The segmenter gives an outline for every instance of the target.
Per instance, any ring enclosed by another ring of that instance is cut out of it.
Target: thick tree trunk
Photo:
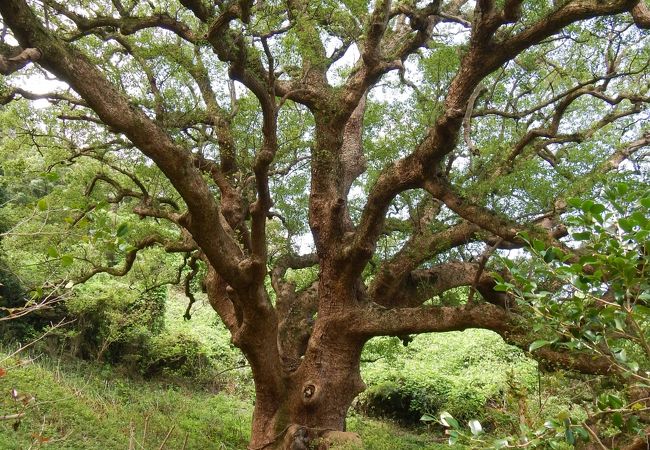
[[[254,375],[256,387],[256,403],[253,420],[250,449],[305,449],[317,442],[320,448],[327,448],[327,443],[337,439],[358,439],[354,435],[345,433],[345,420],[352,401],[365,387],[360,375],[360,357],[363,341],[341,331],[340,323],[328,320],[320,320],[315,327],[306,352],[298,369],[285,375],[283,397],[278,399],[262,394],[268,389],[269,379],[263,374]]]
[[[259,394],[265,390],[265,380],[255,380],[256,390],[256,397],[252,420],[251,435],[251,439],[248,448],[249,450],[276,449],[282,448],[279,444],[282,440],[285,433],[288,428],[288,410],[286,401],[279,401]]]
[[[210,265],[204,284],[211,304],[231,330],[233,343],[241,349],[250,364],[255,385],[256,396],[249,449],[300,449],[319,441],[320,448],[327,448],[327,440],[340,439],[345,429],[345,419],[352,401],[365,387],[360,375],[360,355],[366,338],[354,333],[345,321],[344,309],[330,307],[336,303],[345,303],[352,308],[354,300],[343,301],[354,296],[340,278],[323,273],[318,288],[309,302],[322,305],[312,329],[302,330],[299,315],[315,313],[315,308],[303,310],[273,309],[263,289],[253,289],[249,292],[236,292],[228,286]],[[301,334],[306,333],[309,338],[307,345],[285,333]],[[299,322],[297,326],[287,325],[281,333],[279,325],[287,318]]]
[[[253,417],[251,441],[249,445],[249,450],[274,449],[291,450],[306,449],[318,442],[319,448],[327,448],[332,439],[358,439],[354,434],[345,433],[345,420],[352,401],[366,387],[361,379],[359,369],[359,345],[335,339],[326,339],[322,342],[311,344],[300,368],[285,379],[284,398],[276,400],[263,394],[267,389],[268,380],[263,377],[256,377],[256,402]]]
[[[327,321],[316,325],[302,364],[298,370],[289,377],[290,390],[289,397],[290,416],[293,422],[308,427],[343,431],[345,427],[345,418],[352,400],[366,387],[361,379],[359,366],[360,354],[363,343],[346,335],[339,326]]]

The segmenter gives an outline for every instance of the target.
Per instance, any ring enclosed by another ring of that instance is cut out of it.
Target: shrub
[[[4,257],[0,252],[0,306],[5,307],[12,307],[22,305],[25,300],[25,294],[20,282],[16,275],[10,270],[5,261]]]
[[[371,417],[392,419],[403,424],[414,424],[419,420],[418,413],[411,410],[412,394],[402,386],[394,380],[382,380],[374,380],[368,384],[366,391],[360,395],[355,409]]]
[[[181,333],[166,334],[154,336],[149,343],[146,354],[142,359],[140,367],[143,375],[150,377],[163,374],[185,376],[199,376],[213,367],[210,351],[205,345],[191,336]]]
[[[73,356],[116,364],[123,363],[128,369],[138,371],[139,361],[149,345],[149,341],[164,329],[165,305],[167,297],[167,288],[159,288],[141,293],[112,279],[110,283],[101,284],[96,281],[80,287],[72,298],[65,303],[65,313],[76,320],[68,330],[56,334],[56,345]]]
[[[508,386],[509,372],[528,388],[532,388],[536,381],[535,363],[525,357],[521,351],[504,343],[500,337],[494,333],[482,330],[467,331],[414,337],[412,343],[398,352],[390,345],[390,356],[365,364],[363,372],[368,388],[360,398],[357,408],[372,416],[389,418],[405,423],[417,423],[424,414],[436,415],[442,411],[447,411],[459,419],[466,420],[487,417],[489,400],[502,397]],[[381,346],[373,345],[369,349],[375,354]]]

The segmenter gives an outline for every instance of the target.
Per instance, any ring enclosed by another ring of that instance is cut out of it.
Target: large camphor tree
[[[650,9],[638,0],[479,1],[250,0],[111,0],[3,0],[0,70],[4,75],[1,101],[47,99],[60,120],[43,126],[50,138],[68,151],[67,164],[89,157],[103,164],[86,193],[105,192],[105,201],[120,205],[147,222],[178,231],[148,234],[110,255],[111,262],[79,258],[75,263],[77,283],[100,272],[123,276],[132,266],[139,251],[154,246],[186,254],[191,267],[205,267],[203,285],[211,303],[251,365],[256,394],[250,449],[305,448],[311,441],[344,431],[346,414],[354,398],[365,389],[359,368],[362,346],[373,337],[482,328],[496,331],[508,342],[526,348],[533,340],[524,311],[498,285],[487,259],[499,250],[523,248],[531,239],[578,258],[580,249],[564,238],[568,230],[562,222],[569,197],[589,197],[607,177],[642,164],[650,138],[647,120],[650,51],[645,29],[650,27]],[[615,371],[608,361],[543,346],[533,354],[553,364],[593,373]],[[44,75],[65,83],[50,92],[34,92],[34,83]],[[315,275],[306,285],[297,286],[291,274],[311,267]],[[164,173],[165,184],[137,167]],[[454,289],[467,295],[462,301],[444,294]],[[82,226],[78,216],[68,226]]]

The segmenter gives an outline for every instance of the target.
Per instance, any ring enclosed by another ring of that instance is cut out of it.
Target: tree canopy
[[[553,365],[609,375],[620,370],[608,357],[573,348],[544,345],[531,329],[530,299],[511,289],[526,276],[494,261],[493,256],[522,248],[555,249],[556,260],[594,275],[593,263],[580,258],[594,249],[580,245],[571,212],[578,204],[585,214],[603,214],[606,185],[626,180],[639,197],[647,198],[648,114],[650,9],[639,0],[497,1],[249,1],[160,0],[156,1],[6,0],[0,4],[3,28],[0,57],[3,147],[15,150],[5,164],[5,180],[37,173],[30,192],[11,192],[37,220],[17,224],[14,246],[22,239],[41,241],[50,273],[69,289],[100,273],[125,276],[149,248],[182,255],[182,269],[161,269],[171,280],[184,281],[191,299],[191,279],[199,275],[210,302],[251,364],[257,395],[250,448],[303,448],[315,439],[344,431],[347,408],[364,386],[358,371],[363,345],[371,338],[486,327]],[[539,275],[553,289],[552,272]],[[38,108],[28,109],[20,99],[35,101]],[[610,282],[601,270],[599,281]]]

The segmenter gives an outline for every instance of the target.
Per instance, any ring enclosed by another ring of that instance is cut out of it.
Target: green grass
[[[16,421],[0,420],[0,450],[21,450],[32,448],[83,450],[127,450],[131,439],[135,439],[137,449],[158,449],[170,431],[164,449],[182,449],[185,441],[187,450],[245,449],[249,438],[252,401],[224,393],[213,394],[202,389],[173,386],[160,382],[135,381],[116,375],[110,368],[79,362],[69,362],[58,365],[46,360],[33,361],[13,358],[0,364],[7,371],[0,379],[0,415],[24,412],[24,416],[15,430]],[[360,433],[366,450],[447,450],[461,447],[450,447],[425,430],[406,430],[393,424],[352,414],[348,421],[349,430]],[[18,394],[18,401],[14,400],[10,392],[15,389]],[[35,397],[23,406],[21,399]],[[0,362],[6,354],[0,353]]]
[[[36,447],[39,439],[48,440],[43,447],[61,449],[127,449],[132,438],[140,443],[135,448],[158,449],[170,432],[165,449],[181,449],[187,438],[186,449],[244,449],[249,437],[251,403],[232,396],[172,387],[149,382],[138,382],[121,378],[109,379],[92,365],[78,365],[74,367],[53,368],[43,364],[12,360],[4,363],[6,374],[0,378],[0,401],[1,415],[25,412],[20,423],[8,420],[0,421],[0,450],[19,450]],[[35,397],[25,406],[21,405],[20,396]],[[10,393],[15,388],[20,399],[15,401]]]
[[[357,432],[361,437],[364,444],[364,448],[368,450],[457,450],[465,448],[458,446],[450,446],[445,442],[441,442],[439,436],[437,440],[434,435],[425,431],[418,432],[411,430],[405,430],[390,422],[375,420],[359,415],[351,415],[348,419],[347,423],[349,431]]]

